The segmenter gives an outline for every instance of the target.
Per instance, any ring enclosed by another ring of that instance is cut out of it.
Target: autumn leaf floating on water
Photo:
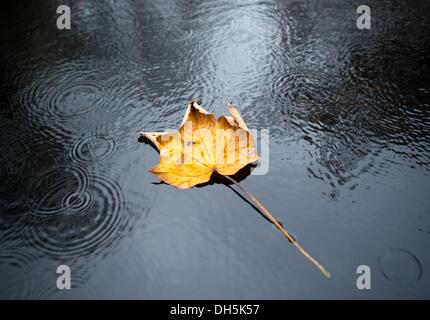
[[[225,176],[233,175],[247,165],[259,159],[255,145],[254,139],[239,114],[233,106],[229,104],[229,109],[234,116],[222,116],[217,118],[199,106],[196,102],[192,102],[188,107],[186,114],[178,131],[171,133],[142,133],[145,137],[149,138],[160,151],[160,163],[149,170],[156,175],[164,182],[182,189],[186,189],[209,181],[214,171]]]
[[[304,255],[326,276],[330,278],[330,273],[317,261],[304,250],[290,234],[286,231],[281,223],[251,194],[242,187],[232,176],[249,164],[255,162],[259,159],[254,138],[236,108],[230,102],[228,106],[229,116],[222,116],[217,118],[197,104],[197,102],[193,101],[188,105],[186,113],[178,131],[172,132],[141,132],[141,136],[151,141],[160,153],[160,163],[149,170],[164,182],[181,189],[185,189],[208,182],[215,172],[236,185],[242,192],[248,196],[265,215],[298,249]]]

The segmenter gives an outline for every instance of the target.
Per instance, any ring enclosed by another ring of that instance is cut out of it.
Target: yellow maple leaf
[[[149,170],[163,181],[182,189],[186,189],[209,181],[214,171],[222,175],[233,175],[245,166],[259,159],[257,152],[254,138],[237,110],[230,102],[227,107],[231,115],[217,118],[193,101],[189,104],[185,115],[178,132],[146,132],[141,134],[152,142],[160,150],[160,163]]]
[[[257,152],[254,138],[237,110],[231,103],[227,104],[230,115],[217,118],[193,101],[188,106],[186,113],[178,131],[172,132],[143,132],[139,134],[150,140],[160,153],[160,162],[148,171],[156,175],[164,182],[182,189],[186,189],[209,181],[213,173],[217,172],[232,182],[244,193],[249,197],[264,214],[296,247],[308,259],[328,278],[331,274],[315,259],[301,247],[292,235],[286,231],[284,227],[257,198],[247,191],[231,176],[247,165],[260,159]]]

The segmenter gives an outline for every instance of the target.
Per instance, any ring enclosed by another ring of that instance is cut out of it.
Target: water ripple
[[[134,222],[134,213],[127,206],[122,189],[118,184],[107,176],[99,174],[92,174],[90,184],[83,191],[71,193],[66,193],[62,196],[56,196],[57,204],[51,210],[35,211],[44,214],[48,211],[51,215],[49,219],[39,219],[32,228],[28,228],[28,240],[51,256],[72,258],[85,254],[91,254],[96,255],[113,249],[123,237],[127,235]],[[62,214],[57,218],[52,217],[51,211],[55,214]]]
[[[378,259],[380,268],[382,273],[386,279],[394,281],[403,282],[415,282],[421,279],[423,271],[423,268],[419,259],[413,254],[409,251],[404,249],[398,248],[388,250],[382,255]]]
[[[74,83],[67,82],[57,88],[53,91],[52,96],[45,96],[44,99],[47,99],[48,109],[52,115],[61,119],[67,119],[79,116],[89,112],[100,100],[103,94],[104,88],[95,81],[85,80],[79,80],[79,82]]]
[[[41,130],[40,133],[43,137],[59,140],[68,139],[73,136],[75,127],[86,128],[92,126],[93,117],[89,114],[103,107],[105,94],[103,64],[99,64],[97,76],[89,72],[87,65],[84,65],[79,62],[63,63],[51,69],[41,70],[36,73],[30,83],[23,84],[23,89],[19,91],[16,100],[16,111],[20,116],[29,121],[29,125],[36,128],[39,126],[48,126],[51,130]]]
[[[31,299],[38,290],[38,283],[36,278],[32,272],[34,264],[39,257],[25,248],[18,247],[17,247],[0,250],[0,272],[2,276],[2,280],[0,283],[0,298],[7,299]]]
[[[87,135],[79,139],[74,143],[70,149],[69,154],[70,158],[74,161],[81,163],[100,163],[108,160],[112,158],[116,151],[116,142],[111,136],[107,135],[95,134],[90,134],[92,135]]]
[[[70,209],[74,212],[80,209],[84,209],[91,204],[92,197],[86,193],[89,186],[89,175],[88,171],[81,167],[69,166],[59,166],[50,170],[35,180],[29,187],[27,203],[31,214],[41,217],[51,217],[64,214]]]

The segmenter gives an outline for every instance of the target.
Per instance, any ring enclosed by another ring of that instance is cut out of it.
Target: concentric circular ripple
[[[65,83],[57,88],[49,98],[48,105],[49,110],[53,116],[55,116],[61,119],[68,119],[72,117],[82,116],[84,114],[92,110],[99,102],[102,95],[103,88],[97,84],[97,82],[88,80],[85,80],[74,83]]]
[[[71,117],[81,116],[91,111],[97,106],[104,94],[104,88],[97,82],[90,79],[86,79],[88,76],[74,72],[70,72],[66,67],[65,70],[59,70],[50,74],[49,77],[45,76],[36,77],[20,94],[20,111],[36,120],[42,119],[49,120],[49,116],[62,120],[67,120]]]
[[[105,89],[104,85],[105,75],[105,65],[98,62],[94,62],[97,66],[97,78],[88,67],[88,64],[79,61],[59,65],[50,69],[41,70],[30,79],[22,84],[22,88],[16,94],[14,112],[24,119],[31,119],[28,123],[33,130],[37,130],[45,140],[54,138],[63,142],[75,136],[75,132],[93,127],[94,123],[94,111],[103,107],[105,103]]]
[[[0,299],[29,299],[33,298],[37,289],[37,280],[32,272],[35,261],[39,258],[33,253],[21,247],[14,247],[12,248],[3,248],[0,253]]]
[[[107,160],[113,157],[116,151],[116,143],[114,139],[110,136],[106,135],[99,135],[88,135],[81,138],[76,141],[71,148],[70,153],[72,160],[82,163],[99,163]]]
[[[31,214],[40,217],[51,217],[67,213],[75,213],[88,207],[92,202],[92,197],[87,191],[89,183],[89,173],[84,169],[79,167],[62,165],[55,167],[33,181],[29,188],[27,202]]]
[[[48,219],[28,230],[28,239],[49,255],[56,257],[71,258],[86,254],[92,254],[97,255],[101,252],[109,251],[114,248],[120,239],[127,235],[134,221],[134,215],[127,207],[122,189],[113,179],[100,175],[94,175],[91,180],[91,186],[83,193],[73,193],[65,194],[59,206],[54,208],[56,213],[66,208],[68,213],[72,212],[76,214],[65,214],[55,219]]]
[[[418,258],[413,254],[409,251],[404,249],[398,248],[388,250],[378,259],[381,270],[385,278],[389,280],[401,282],[415,282],[419,280],[422,276],[423,270],[422,266]]]

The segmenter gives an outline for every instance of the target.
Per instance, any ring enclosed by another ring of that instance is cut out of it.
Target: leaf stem
[[[285,236],[291,243],[295,245],[298,250],[309,260],[328,278],[331,276],[329,272],[314,258],[306,251],[303,248],[294,238],[291,234],[287,232],[277,219],[275,219],[271,213],[266,209],[262,203],[243,187],[234,179],[232,177],[222,175],[227,179],[232,182],[244,193],[261,209],[270,220]]]

